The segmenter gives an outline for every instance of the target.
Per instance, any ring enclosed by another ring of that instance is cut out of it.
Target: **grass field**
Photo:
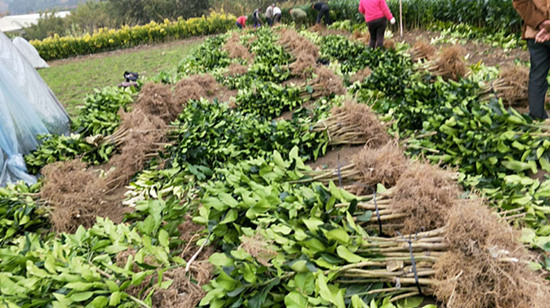
[[[50,68],[39,70],[39,72],[52,90],[64,105],[71,116],[76,116],[78,112],[78,106],[82,104],[84,98],[96,88],[100,89],[106,86],[118,84],[124,80],[123,75],[125,71],[137,72],[144,77],[151,77],[164,70],[172,69],[203,40],[195,39],[187,40],[152,46],[144,46],[131,49],[105,53],[65,60],[50,62]]]

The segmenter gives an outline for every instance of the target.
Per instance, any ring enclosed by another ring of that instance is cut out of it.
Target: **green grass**
[[[180,61],[188,55],[201,41],[194,40],[186,44],[166,44],[140,50],[139,48],[112,53],[101,54],[57,62],[50,68],[39,70],[43,78],[65,107],[70,116],[76,116],[87,94],[91,94],[95,88],[100,89],[107,86],[115,86],[124,81],[123,72],[128,71],[138,72],[141,77],[152,77],[162,71],[174,69]]]

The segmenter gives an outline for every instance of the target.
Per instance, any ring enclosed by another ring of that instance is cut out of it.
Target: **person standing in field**
[[[548,88],[547,78],[550,67],[550,2],[543,0],[513,0],[513,5],[516,10],[524,21],[522,33],[522,38],[526,40],[530,56],[530,67],[528,91],[529,114],[532,118],[539,119],[547,119],[548,115],[545,109],[545,99]]]
[[[259,9],[255,9],[253,12],[252,16],[254,25],[254,28],[261,27],[261,25],[259,13],[260,10]]]
[[[313,3],[312,8],[317,11],[318,11],[317,19],[316,20],[316,24],[320,24],[322,18],[324,17],[325,26],[326,25],[330,25],[331,23],[328,4],[324,2],[318,2],[314,4]]]
[[[303,10],[299,8],[292,8],[294,9],[290,9],[289,13],[290,13],[292,19],[295,23],[297,27],[301,27],[304,22],[305,22],[307,17],[307,13]]]
[[[245,28],[245,24],[247,19],[247,16],[241,16],[239,17],[238,17],[236,21],[236,25],[241,29]]]
[[[269,26],[272,26],[273,24],[273,9],[275,6],[275,4],[273,4],[269,6],[268,7],[266,10],[265,16],[267,20]]]
[[[387,25],[388,19],[392,25],[395,24],[395,20],[385,0],[360,0],[359,7],[359,11],[365,18],[370,35],[369,47],[374,48],[383,47],[384,35]]]
[[[282,14],[282,12],[280,8],[276,6],[274,6],[273,9],[273,25],[274,25],[280,22]]]

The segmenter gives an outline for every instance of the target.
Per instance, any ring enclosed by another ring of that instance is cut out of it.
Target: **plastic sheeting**
[[[36,137],[41,134],[47,134],[48,130],[42,122],[30,103],[16,85],[11,75],[7,73],[4,69],[0,69],[0,187],[4,186],[9,183],[23,180],[28,184],[32,184],[36,182],[36,178],[28,174],[23,156],[36,148],[39,144]]]
[[[42,59],[37,51],[32,44],[31,44],[25,39],[21,37],[17,37],[13,39],[13,43],[28,62],[35,68],[46,68],[50,66]]]
[[[70,120],[68,115],[62,105],[58,100],[38,73],[19,51],[8,37],[4,33],[0,32],[0,70],[12,78],[16,85],[38,115],[40,120],[52,134],[65,134],[69,132],[70,124]]]

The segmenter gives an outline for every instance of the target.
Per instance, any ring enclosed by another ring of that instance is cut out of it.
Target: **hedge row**
[[[235,26],[235,16],[217,13],[212,13],[209,17],[192,18],[187,20],[179,19],[175,21],[166,20],[162,23],[152,22],[146,25],[133,27],[125,26],[119,29],[102,29],[92,34],[87,34],[81,37],[74,37],[70,36],[62,37],[56,36],[39,41],[35,40],[30,42],[37,50],[42,58],[49,60],[59,59],[131,47],[142,44],[163,42],[169,40],[220,33],[222,33]]]

